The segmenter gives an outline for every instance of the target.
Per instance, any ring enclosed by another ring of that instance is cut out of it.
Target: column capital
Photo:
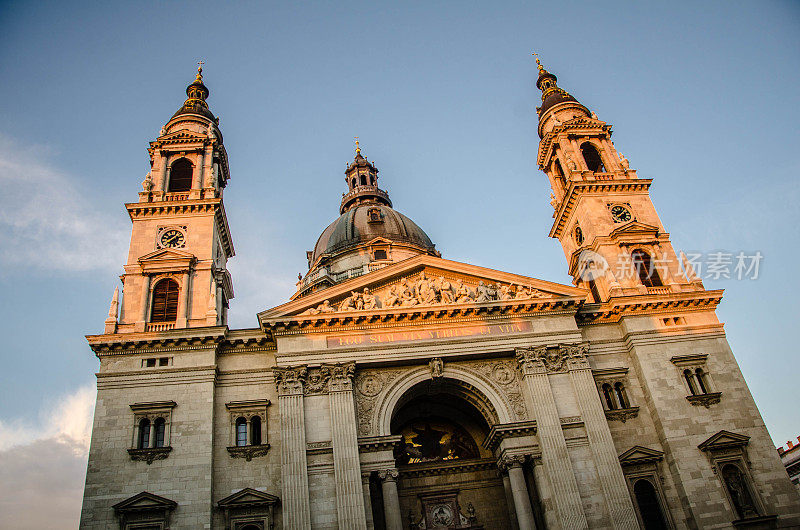
[[[273,374],[276,386],[279,396],[286,395],[302,395],[304,382],[307,375],[307,368],[304,364],[300,366],[280,368],[273,368]]]
[[[513,455],[505,455],[501,457],[498,461],[497,465],[501,472],[505,472],[509,469],[516,468],[520,468],[524,464],[525,460],[525,455],[519,454]]]
[[[576,344],[565,344],[549,345],[526,348],[519,348],[515,350],[517,360],[524,375],[531,375],[563,372],[580,369],[591,369],[588,360],[588,345],[581,343]]]
[[[323,365],[323,370],[329,374],[329,389],[331,392],[342,391],[353,391],[353,379],[355,371],[355,362],[350,362],[348,363],[340,363],[332,365]]]
[[[378,475],[379,479],[383,482],[390,481],[396,482],[399,476],[399,472],[395,467],[390,469],[378,470]]]

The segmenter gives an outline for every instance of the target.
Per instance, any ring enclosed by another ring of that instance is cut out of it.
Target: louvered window
[[[163,279],[155,287],[153,294],[151,317],[150,322],[173,322],[177,319],[177,314],[179,290],[177,282],[170,279]]]

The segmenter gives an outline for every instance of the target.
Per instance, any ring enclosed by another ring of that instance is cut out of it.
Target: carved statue
[[[146,192],[150,192],[152,190],[153,184],[151,172],[148,172],[143,182],[142,183],[143,190]]]
[[[439,295],[439,302],[446,304],[453,303],[454,299],[453,287],[448,280],[441,276],[439,276],[435,283],[435,288]]]
[[[207,136],[211,139],[217,138],[216,137],[214,130],[214,124],[212,123],[208,125]]]
[[[369,288],[365,287],[362,294],[360,298],[363,306],[363,310],[370,310],[375,309],[379,307],[379,302],[377,297],[370,292]]]
[[[558,202],[553,193],[551,193],[550,198],[550,205],[555,209],[558,203]]]
[[[487,287],[487,295],[490,301],[491,300],[497,300],[498,298],[498,285],[496,284],[488,284]]]
[[[400,304],[400,293],[397,285],[391,285],[385,301],[386,303],[386,307],[392,307]]]
[[[562,125],[562,123],[555,114],[552,117],[554,126],[558,126]]]
[[[591,114],[591,118],[595,120],[599,120],[599,119],[595,112],[592,111]]]
[[[501,301],[507,301],[515,299],[510,290],[510,286],[506,285],[501,285],[499,289],[500,290],[499,297]]]
[[[312,308],[308,309],[307,314],[312,315],[316,315],[322,313],[332,313],[336,311],[336,310],[330,303],[328,299],[325,299],[322,304],[318,305],[316,308]]]
[[[575,162],[568,153],[565,153],[566,161],[567,161],[567,165],[570,171],[577,171],[578,169],[577,165]]]
[[[355,310],[355,297],[352,295],[355,294],[351,292],[351,295],[345,298],[340,304],[338,310],[339,312],[346,311]]]
[[[407,280],[403,278],[400,283],[400,305],[403,307],[409,307],[417,305],[418,301],[414,293],[408,284]]]
[[[420,273],[420,278],[417,282],[415,288],[415,293],[418,303],[425,305],[431,305],[436,302],[436,293],[432,282],[426,278],[424,271]]]
[[[621,165],[622,165],[623,169],[627,170],[630,169],[630,164],[627,158],[621,153],[619,153],[619,157]]]
[[[466,285],[464,285],[461,279],[457,279],[455,287],[455,298],[457,303],[463,303],[472,302],[474,299],[472,292]]]
[[[160,127],[159,136],[164,136],[166,133],[166,127],[164,126]]]
[[[489,296],[488,290],[486,286],[482,280],[480,280],[476,289],[477,293],[476,299],[475,301],[479,303],[484,302],[490,301],[491,299]]]
[[[434,379],[439,378],[443,376],[443,362],[441,358],[435,357],[437,358],[432,358],[429,364],[430,369],[431,373],[431,377]]]

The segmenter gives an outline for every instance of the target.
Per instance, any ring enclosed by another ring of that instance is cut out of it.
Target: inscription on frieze
[[[501,336],[532,331],[533,327],[530,321],[516,321],[511,323],[470,325],[454,327],[419,329],[414,330],[373,333],[354,334],[341,336],[327,336],[327,348],[355,347],[365,345],[373,346],[383,344],[444,340],[462,337],[480,337]]]

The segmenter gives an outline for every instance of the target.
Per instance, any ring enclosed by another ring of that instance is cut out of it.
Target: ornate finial
[[[355,141],[356,151],[356,155],[360,155],[361,151],[359,144],[359,137],[354,137]]]
[[[532,54],[535,58],[539,72],[542,73],[544,70],[539,58],[538,53],[534,52]]]
[[[203,64],[205,64],[203,60],[197,62],[198,66],[198,70],[196,78],[196,80],[201,81],[202,81],[202,68]]]

